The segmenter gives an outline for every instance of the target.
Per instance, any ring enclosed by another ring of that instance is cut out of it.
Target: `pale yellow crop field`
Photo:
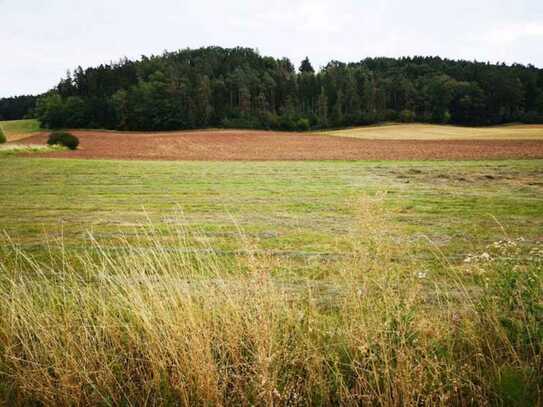
[[[406,140],[514,140],[532,140],[543,139],[543,125],[508,125],[488,127],[464,127],[445,125],[419,124],[386,124],[388,125],[367,126],[348,129],[318,132],[317,134],[365,139]]]

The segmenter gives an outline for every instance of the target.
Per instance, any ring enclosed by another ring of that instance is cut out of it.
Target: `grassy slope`
[[[391,124],[390,125],[359,127],[350,129],[331,131],[325,131],[317,133],[334,136],[359,138],[366,139],[398,139],[429,140],[478,139],[489,140],[493,139],[506,140],[510,139],[514,140],[529,139],[527,140],[543,139],[543,125],[511,125],[491,127],[480,127],[476,128],[440,125],[420,124]]]
[[[401,225],[410,239],[426,235],[455,259],[479,246],[504,236],[494,217],[510,232],[529,238],[540,237],[543,226],[542,161],[460,162],[282,162],[264,163],[144,162],[89,161],[9,158],[0,161],[2,206],[0,225],[11,236],[28,244],[39,244],[45,232],[57,234],[62,230],[68,244],[82,244],[86,231],[93,230],[99,238],[105,239],[148,222],[148,218],[159,226],[179,222],[202,229],[211,246],[232,248],[237,224],[264,247],[292,255],[314,253],[341,253],[352,229],[359,199],[363,195],[387,192],[387,205],[396,223]]]
[[[38,121],[33,119],[29,119],[27,120],[4,121],[0,121],[0,126],[3,130],[7,137],[8,141],[12,141],[17,140],[23,138],[32,133],[40,131],[40,126]]]

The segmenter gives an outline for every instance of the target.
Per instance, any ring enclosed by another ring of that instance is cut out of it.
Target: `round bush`
[[[73,150],[77,149],[79,143],[79,139],[71,134],[66,132],[52,132],[49,136],[47,143],[50,145],[61,145]]]
[[[61,140],[61,144],[70,149],[73,150],[77,149],[77,148],[79,144],[79,139],[71,134],[68,134],[63,136]]]
[[[60,141],[62,133],[58,132],[54,132],[49,135],[47,143],[49,145],[56,145],[60,144]]]
[[[2,129],[1,127],[0,129],[0,144],[5,143],[7,141]]]

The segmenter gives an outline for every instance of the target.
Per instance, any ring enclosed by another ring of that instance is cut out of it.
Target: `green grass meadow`
[[[38,121],[34,119],[27,119],[23,120],[1,121],[0,126],[10,141],[10,137],[21,135],[30,134],[41,130],[40,125]]]
[[[234,162],[155,162],[101,161],[10,158],[0,161],[2,201],[0,223],[4,232],[26,244],[39,243],[46,233],[59,234],[61,229],[67,245],[83,245],[85,232],[91,231],[97,236],[106,238],[121,232],[127,232],[151,222],[156,225],[180,223],[203,231],[213,245],[227,243],[229,234],[240,228],[249,235],[258,238],[264,248],[282,251],[325,253],[340,251],[342,239],[350,237],[359,199],[380,194],[390,215],[409,237],[425,236],[448,253],[460,255],[479,245],[501,238],[506,233],[531,239],[539,237],[543,228],[543,167],[541,161],[451,162],[279,162],[254,163]]]
[[[45,159],[4,155],[0,161],[0,398],[7,405],[230,405],[541,405],[543,386],[543,160],[437,162],[155,162]]]

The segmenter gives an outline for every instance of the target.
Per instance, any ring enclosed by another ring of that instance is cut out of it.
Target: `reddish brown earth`
[[[205,131],[158,133],[131,133],[88,131],[73,131],[80,140],[79,150],[48,153],[32,154],[46,157],[94,159],[159,160],[350,160],[416,160],[447,159],[451,160],[474,159],[543,158],[543,140],[367,140],[306,134],[235,130],[237,131]],[[45,144],[47,136],[44,132],[17,142],[21,144]]]

